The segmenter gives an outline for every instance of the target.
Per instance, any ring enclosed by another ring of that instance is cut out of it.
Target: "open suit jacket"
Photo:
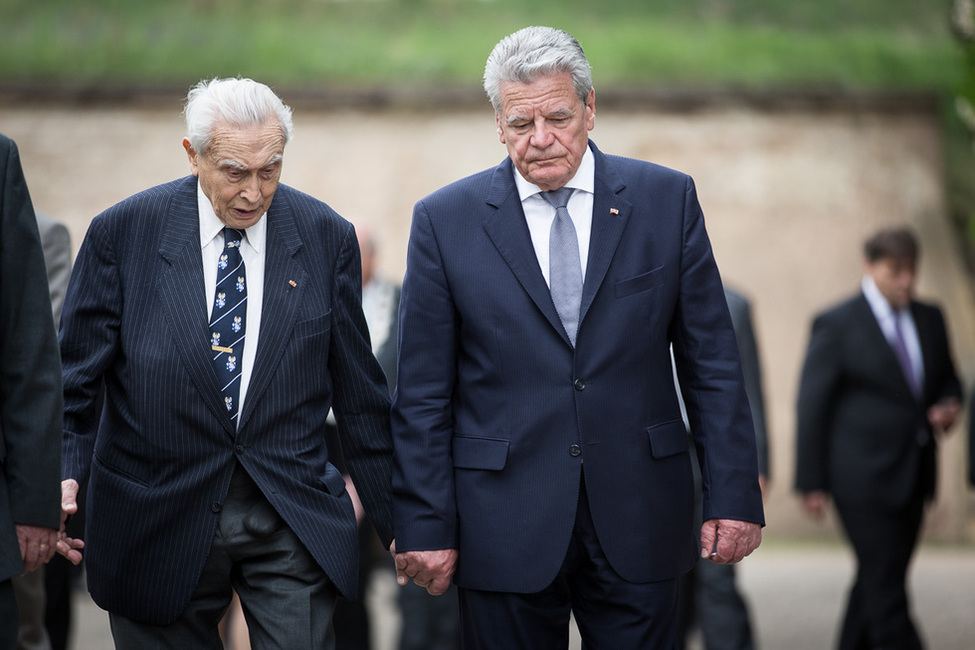
[[[394,503],[398,550],[459,548],[458,585],[483,590],[534,592],[548,586],[560,568],[574,525],[582,472],[598,537],[612,566],[626,580],[642,582],[676,577],[695,562],[694,495],[688,444],[674,384],[669,350],[672,344],[704,472],[704,516],[763,521],[753,431],[730,318],[694,188],[689,176],[643,162],[603,155],[590,143],[595,156],[595,190],[591,239],[576,348],[569,343],[538,264],[515,184],[511,161],[455,183],[423,199],[415,206],[401,306],[399,374],[393,412],[395,450]]]
[[[944,318],[938,308],[915,301],[909,306],[918,334],[924,366],[924,382],[921,399],[914,398],[895,355],[865,297],[861,293],[815,317],[802,373],[799,393],[796,488],[802,492],[824,490],[846,504],[896,509],[904,507],[920,487],[927,498],[933,497],[935,482],[935,443],[925,411],[942,398],[962,395],[951,356]]]
[[[0,134],[0,295],[0,582],[22,573],[24,568],[14,524],[22,524],[58,528],[60,520],[59,474],[61,413],[60,366],[45,263],[34,212],[15,143]]]
[[[86,562],[90,592],[101,607],[137,620],[164,625],[177,617],[190,597],[207,555],[235,464],[243,467],[341,591],[354,594],[358,543],[353,508],[342,477],[330,461],[322,431],[330,406],[336,412],[346,461],[367,510],[385,544],[391,542],[389,398],[382,371],[372,354],[360,301],[361,272],[354,229],[323,203],[281,184],[268,211],[263,313],[256,360],[237,431],[226,413],[210,357],[207,306],[211,289],[203,287],[196,177],[186,177],[129,198],[95,218],[78,255],[65,303],[61,339],[65,384],[64,476],[82,480],[89,474]],[[100,422],[94,421],[99,383],[105,384],[106,398]]]

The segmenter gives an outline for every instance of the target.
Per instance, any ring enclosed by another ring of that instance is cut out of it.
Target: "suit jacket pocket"
[[[652,270],[634,277],[616,282],[615,286],[616,298],[622,298],[637,293],[649,290],[659,285],[662,278],[662,273],[663,265]]]
[[[319,477],[319,481],[328,493],[333,496],[338,497],[342,496],[346,489],[345,479],[334,465],[328,464],[324,475]]]
[[[505,465],[510,441],[503,439],[474,437],[464,436],[454,436],[452,443],[453,463],[455,468],[490,470],[502,470]]]
[[[689,444],[686,427],[682,419],[677,419],[648,427],[647,430],[652,456],[657,459],[688,452]]]
[[[322,315],[300,321],[295,324],[294,337],[296,339],[314,335],[319,333],[326,332],[331,328],[331,311]]]

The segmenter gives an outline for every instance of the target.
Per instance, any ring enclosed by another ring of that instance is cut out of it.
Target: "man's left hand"
[[[717,564],[735,564],[753,552],[760,545],[762,537],[761,527],[758,523],[729,519],[711,519],[703,523],[701,534],[701,557],[706,558]]]

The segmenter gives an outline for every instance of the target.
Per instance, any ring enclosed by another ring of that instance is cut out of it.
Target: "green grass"
[[[527,24],[548,24],[572,31],[586,48],[598,84],[625,83],[680,85],[725,84],[756,86],[835,84],[858,87],[948,89],[960,82],[963,59],[946,26],[950,0],[819,0],[813,3],[784,0],[421,0],[123,0],[5,0],[0,13],[0,81],[93,82],[185,82],[209,76],[244,75],[279,84],[397,84],[428,83],[477,84],[489,49],[503,36]]]

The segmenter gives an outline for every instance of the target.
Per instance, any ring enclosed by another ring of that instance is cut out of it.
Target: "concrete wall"
[[[857,289],[861,273],[860,248],[863,237],[884,224],[909,223],[919,231],[924,249],[920,273],[920,296],[940,303],[947,312],[957,363],[968,387],[975,372],[975,315],[970,278],[966,275],[955,234],[946,218],[942,182],[941,136],[936,106],[932,101],[804,98],[773,102],[742,102],[720,97],[666,102],[655,100],[603,101],[597,96],[597,126],[591,135],[603,151],[648,159],[694,175],[719,264],[726,281],[752,296],[763,356],[773,453],[773,487],[768,503],[768,536],[833,536],[835,521],[814,524],[801,515],[792,491],[796,384],[813,313]],[[377,110],[354,108],[327,110],[317,103],[296,104],[296,137],[287,152],[283,181],[321,198],[354,222],[371,226],[381,237],[381,273],[401,278],[413,202],[443,184],[501,161],[505,154],[494,129],[493,114],[485,101],[447,111],[424,105]],[[131,193],[187,173],[179,100],[163,97],[125,108],[0,104],[0,131],[18,141],[36,206],[69,224],[77,250],[91,216]],[[936,539],[975,539],[971,524],[975,500],[965,484],[965,428],[959,426],[941,448],[940,497],[928,520],[927,536]]]

